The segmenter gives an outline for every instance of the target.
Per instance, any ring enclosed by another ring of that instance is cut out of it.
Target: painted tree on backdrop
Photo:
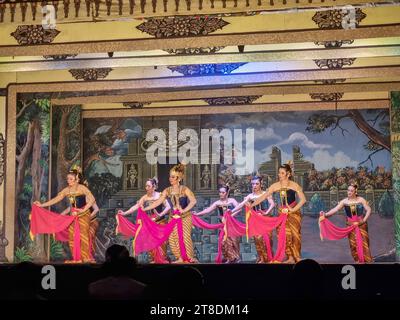
[[[308,118],[307,123],[306,131],[316,134],[324,132],[329,129],[331,134],[337,129],[341,130],[342,135],[345,136],[348,130],[342,126],[342,121],[345,119],[351,119],[360,131],[369,138],[369,142],[362,147],[371,152],[366,159],[359,163],[360,166],[368,161],[370,161],[372,168],[373,166],[372,156],[381,151],[386,150],[390,152],[391,148],[390,139],[390,128],[389,113],[387,109],[382,110],[366,110],[366,117],[358,110],[349,110],[344,113],[332,113],[326,112],[313,114]]]
[[[52,177],[52,196],[54,196],[65,187],[65,179],[70,168],[75,164],[79,165],[81,156],[80,143],[81,121],[81,110],[80,106],[53,106],[52,122],[53,126],[52,131],[52,164]],[[65,209],[65,204],[61,203],[55,206],[57,212]]]
[[[39,199],[44,202],[47,198],[48,169],[50,130],[50,101],[47,99],[38,99],[31,98],[18,100],[17,107],[16,122],[17,126],[16,157],[17,166],[16,173],[16,206],[18,223],[15,261],[35,259],[43,260],[45,257],[43,237],[39,237],[33,244],[29,238],[29,210],[32,202]]]

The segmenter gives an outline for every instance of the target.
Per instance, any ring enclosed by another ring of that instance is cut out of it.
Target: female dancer
[[[253,210],[263,215],[269,215],[274,208],[275,204],[271,196],[267,197],[267,192],[262,190],[262,177],[258,176],[254,176],[251,181],[252,187],[252,193],[246,196],[243,201],[232,210],[232,216],[235,216],[245,205],[250,206],[257,199],[263,197],[263,201],[258,201],[257,205],[253,206]],[[257,258],[256,263],[268,263],[268,258],[267,251],[265,241],[263,236],[255,236],[254,239],[257,253],[258,257]],[[269,231],[268,236],[272,247],[272,233]]]
[[[367,221],[371,214],[371,208],[363,197],[358,196],[357,192],[358,186],[355,184],[351,184],[347,190],[347,197],[339,202],[338,205],[326,213],[322,212],[324,219],[335,214],[340,210],[344,208],[345,213],[347,218],[347,225],[358,225],[361,232],[362,239],[363,245],[363,253],[365,262],[373,262],[369,246],[369,241],[368,228]],[[348,235],[351,253],[355,262],[360,262],[357,252],[356,239],[355,231],[354,230]],[[357,221],[350,221],[352,220],[359,220]],[[355,216],[358,219],[354,219]]]
[[[73,262],[77,263],[84,262],[92,262],[90,251],[90,209],[95,203],[95,199],[89,189],[82,184],[83,179],[79,169],[73,169],[68,172],[67,181],[68,186],[61,191],[56,197],[44,203],[40,203],[38,200],[33,203],[39,207],[47,207],[55,204],[61,201],[66,197],[68,198],[71,208],[71,215],[79,217],[80,243],[81,253],[80,251],[81,260],[72,260],[66,262]],[[69,225],[69,243],[71,254],[74,250],[74,224]]]
[[[231,210],[238,206],[238,202],[233,198],[229,198],[229,186],[226,185],[219,188],[219,195],[220,199],[216,201],[209,207],[199,212],[194,214],[198,216],[208,214],[217,209],[220,217],[222,219],[224,214],[227,210]],[[234,263],[240,261],[240,249],[239,244],[240,238],[238,237],[233,238],[228,236],[224,242],[223,240],[222,247],[223,256],[224,256],[227,263]]]
[[[175,227],[169,238],[169,244],[172,252],[176,259],[175,263],[195,262],[193,244],[191,236],[192,223],[192,219],[190,210],[196,205],[196,199],[192,191],[187,187],[180,184],[184,176],[184,167],[181,163],[173,167],[170,171],[169,181],[171,185],[163,191],[159,199],[143,209],[144,211],[148,211],[154,209],[167,200],[170,206],[175,213],[170,216],[169,220],[176,219],[182,219],[183,231],[183,240],[187,258],[182,255],[180,248],[177,227]]]
[[[269,196],[276,192],[279,192],[279,214],[287,214],[288,216],[285,229],[286,233],[286,253],[287,259],[284,263],[293,263],[301,260],[301,220],[302,220],[300,208],[306,203],[306,199],[301,187],[292,180],[292,170],[290,164],[286,164],[279,167],[278,175],[279,181],[273,184],[269,187],[268,192],[256,200],[251,206],[255,206]],[[299,199],[299,203],[296,203],[296,193]]]
[[[124,215],[128,215],[133,213],[141,207],[148,206],[153,203],[160,198],[161,194],[156,191],[158,186],[158,180],[155,178],[151,178],[146,181],[145,188],[146,194],[140,198],[136,204],[126,211],[119,210],[118,214]],[[164,200],[164,203],[151,210],[145,212],[152,218],[153,221],[157,221],[160,223],[166,223],[162,220],[164,220],[165,215],[169,212],[171,208],[168,202]],[[167,246],[165,242],[161,247],[161,250],[158,251],[161,255],[161,260],[167,260]],[[158,248],[149,251],[150,263],[155,263],[156,257],[157,252]]]

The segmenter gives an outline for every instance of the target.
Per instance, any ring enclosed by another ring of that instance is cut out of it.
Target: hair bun
[[[79,166],[75,164],[71,167],[70,171],[72,172],[76,172],[77,173],[82,174],[82,168]]]
[[[178,164],[174,166],[174,170],[180,172],[184,173],[185,167],[184,165],[180,163],[181,164]]]
[[[262,179],[263,180],[262,176],[258,175],[254,175],[251,179],[252,180],[259,180],[261,184]]]
[[[170,170],[170,172],[175,172],[179,178],[179,179],[183,179],[185,172],[185,165],[184,165],[180,163],[181,164],[177,164],[173,166]]]

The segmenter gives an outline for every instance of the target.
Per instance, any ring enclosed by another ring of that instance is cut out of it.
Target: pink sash
[[[326,218],[322,219],[322,221],[320,217],[319,223],[321,240],[325,239],[332,240],[339,240],[349,236],[350,233],[354,231],[355,232],[356,246],[357,252],[359,259],[360,264],[365,262],[363,250],[363,241],[360,229],[358,225],[353,225],[343,228],[338,227]],[[356,216],[351,217],[353,218],[347,218],[347,222],[358,222],[362,221],[362,217]],[[321,217],[323,216],[321,213]]]

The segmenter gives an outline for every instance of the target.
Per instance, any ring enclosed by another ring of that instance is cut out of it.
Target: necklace
[[[77,193],[78,189],[78,187],[77,185],[74,189],[76,190],[72,191],[73,187],[68,186],[69,193],[72,194]]]
[[[253,196],[257,197],[263,194],[264,192],[261,190],[257,192],[253,192]]]
[[[147,196],[147,199],[152,200],[154,200],[156,192],[154,191],[149,195],[150,194],[145,195]]]
[[[286,186],[283,185],[282,181],[280,181],[280,182],[281,189],[285,188],[283,189],[288,189],[289,187],[290,181],[287,181]]]
[[[176,194],[180,194],[181,190],[181,186],[179,184],[177,187],[177,190],[175,191],[173,186],[171,186],[171,194],[176,195]]]
[[[224,206],[228,205],[228,201],[229,203],[228,199],[223,199],[225,200],[220,200],[221,205],[223,206],[226,205]]]

